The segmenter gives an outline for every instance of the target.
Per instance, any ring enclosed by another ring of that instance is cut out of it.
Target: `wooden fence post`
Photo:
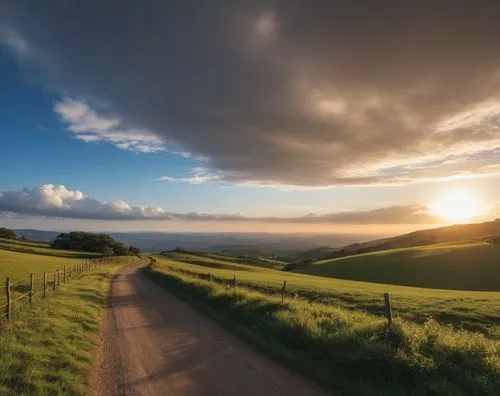
[[[55,293],[56,289],[56,272],[54,272],[53,277],[53,290]]]
[[[66,284],[66,266],[64,266],[63,279],[63,284]]]
[[[235,287],[236,287],[237,283],[235,274],[233,277],[232,286]]]
[[[389,293],[384,293],[385,308],[385,312],[389,327],[392,323],[393,318],[392,315],[392,311]]]
[[[48,273],[44,272],[43,289],[43,295],[44,299],[46,297],[47,281],[47,274]]]
[[[57,273],[57,287],[59,290],[61,283],[60,268],[59,270],[58,268]]]
[[[284,297],[286,285],[287,281],[285,280],[282,287],[281,294],[281,302],[283,303],[284,301]]]
[[[9,322],[11,317],[11,294],[10,285],[11,287],[10,281],[10,277],[7,277],[6,280],[6,293],[7,299],[6,312],[6,316],[7,322]]]
[[[29,299],[29,303],[31,306],[32,302],[33,292],[34,283],[34,279],[33,274],[30,274],[30,284]]]

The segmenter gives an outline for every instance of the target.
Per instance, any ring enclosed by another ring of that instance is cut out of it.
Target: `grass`
[[[0,329],[0,394],[25,395],[85,395],[88,387],[88,380],[92,365],[92,350],[94,346],[94,338],[98,330],[102,311],[105,303],[109,282],[114,272],[133,258],[121,258],[119,264],[103,266],[82,274],[56,292],[50,292],[46,298],[35,298],[31,307],[27,306],[20,312],[16,320]],[[17,255],[14,259],[22,270],[17,269],[19,274],[40,269],[39,259],[50,260],[50,258],[37,256],[37,260],[32,260],[32,255],[0,251],[0,253]],[[57,266],[64,262],[75,260],[54,257],[55,264],[41,264]],[[0,259],[0,271],[6,272],[4,261]],[[14,262],[10,262],[10,273],[14,268]]]
[[[227,252],[222,252],[220,253],[203,253],[204,256],[215,259],[221,261],[230,261],[228,262],[243,264],[275,269],[280,269],[284,268],[287,264],[286,262],[266,257],[256,256],[250,256],[240,255],[235,252],[235,253],[231,255]]]
[[[0,238],[0,243],[4,243],[12,245],[16,245],[28,247],[39,247],[46,248],[50,247],[49,243],[37,241],[24,240],[20,240],[4,238]]]
[[[382,316],[360,309],[348,309],[342,296],[350,293],[350,305],[358,298],[369,302],[372,294],[387,290],[387,286],[282,273],[270,270],[230,272],[226,269],[202,267],[166,259],[160,259],[146,270],[149,276],[161,285],[192,303],[264,352],[334,389],[339,389],[347,394],[416,395],[422,394],[445,395],[495,395],[500,386],[500,344],[498,339],[489,338],[482,334],[457,329],[429,318],[422,323],[398,317],[390,328]],[[284,279],[290,281],[298,291],[312,291],[310,298],[288,298],[282,304],[279,296],[273,293],[273,284]],[[498,307],[499,293],[482,293],[451,292],[448,296],[460,308],[466,299],[474,302],[480,307],[482,300],[494,300]],[[433,290],[417,289],[393,286],[402,294],[405,288],[408,296],[418,296],[424,310],[431,310],[431,303],[424,304],[427,299],[440,299],[439,293]],[[225,284],[208,281],[207,271],[222,280],[229,280],[236,273],[239,287],[232,288]],[[332,299],[326,304],[321,298],[322,293]],[[319,301],[313,301],[319,286]]]
[[[23,241],[0,238],[0,251],[4,250],[41,255],[61,257],[78,258],[82,259],[100,257],[102,254],[95,253],[76,251],[56,249],[50,248],[50,245],[41,242]]]
[[[433,319],[443,324],[451,325],[457,330],[463,329],[481,333],[490,338],[500,340],[500,292],[477,292],[430,289],[328,278],[227,263],[223,269],[217,264],[211,267],[212,262],[206,259],[202,266],[188,262],[184,254],[180,263],[176,256],[164,257],[156,257],[159,263],[195,273],[210,274],[230,281],[235,275],[240,285],[259,292],[279,294],[284,281],[287,281],[286,289],[289,296],[296,296],[314,303],[320,303],[352,311],[361,311],[379,317],[383,317],[383,293],[390,292],[394,316],[418,324],[423,324],[429,319]],[[196,256],[196,263],[201,259]]]
[[[211,268],[227,269],[234,271],[258,271],[258,268],[252,265],[242,264],[236,259],[231,260],[231,258],[227,257],[221,258],[221,256],[210,254],[204,255],[206,254],[184,253],[173,252],[171,253],[167,253],[162,256],[169,257],[174,259],[180,261],[190,264],[194,264],[200,266],[205,266]]]
[[[372,282],[384,283],[431,288],[462,290],[495,291],[500,291],[500,246],[487,243],[472,243],[468,244],[444,244],[419,247],[395,249],[328,260],[319,261],[313,264],[298,268],[294,271],[320,276]]]
[[[8,276],[15,280],[28,277],[30,273],[35,273],[52,272],[65,266],[70,266],[83,261],[81,259],[41,255],[2,250],[0,248],[0,279],[4,279]]]

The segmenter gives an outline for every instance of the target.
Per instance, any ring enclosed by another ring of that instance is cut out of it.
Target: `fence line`
[[[237,287],[238,283],[235,274],[232,279],[214,276],[212,273],[197,272],[193,270],[187,270],[167,264],[162,263],[162,267],[166,267],[173,272],[177,272],[181,274],[216,283],[232,288]],[[299,295],[291,291],[287,293],[287,280],[284,280],[282,287],[262,287],[256,284],[241,282],[242,287],[254,290],[266,294],[272,295],[277,297],[281,297],[281,302],[284,303],[286,295],[290,298],[295,298]],[[384,303],[383,304],[384,315],[388,321],[388,325],[391,326],[393,322],[392,306],[389,293],[384,293],[383,296]],[[157,263],[157,260],[150,256],[151,264]]]
[[[65,285],[78,277],[82,274],[103,265],[113,263],[120,258],[116,257],[103,256],[98,258],[88,259],[82,261],[71,266],[65,266],[52,272],[32,273],[27,277],[13,281],[11,277],[6,277],[4,294],[6,304],[3,303],[1,293],[0,296],[0,307],[4,321],[0,320],[0,324],[3,322],[9,322],[13,320],[13,314],[18,313],[23,306],[27,304],[31,305],[35,297],[42,295],[42,298],[46,298],[50,288],[55,293],[63,285]],[[52,283],[49,279],[53,278]]]

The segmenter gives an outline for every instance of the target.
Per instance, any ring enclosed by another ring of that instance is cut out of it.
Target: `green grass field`
[[[95,346],[94,338],[99,328],[101,313],[105,303],[109,282],[114,272],[120,267],[138,259],[134,257],[115,258],[115,263],[102,266],[80,274],[54,292],[50,289],[45,298],[38,294],[30,306],[25,304],[20,310],[15,312],[14,320],[0,328],[0,394],[13,395],[86,395],[88,388],[88,381],[92,366],[92,350]],[[0,250],[0,277],[11,276],[14,280],[23,278],[30,273],[52,272],[56,269],[82,262],[82,260],[71,258],[54,257]],[[4,314],[2,306],[2,320]]]
[[[61,257],[78,258],[83,259],[99,257],[101,256],[101,254],[95,253],[76,251],[56,249],[49,248],[51,245],[40,242],[22,241],[0,238],[0,250],[5,250],[26,253],[30,253],[40,255]]]
[[[280,269],[284,268],[287,264],[286,262],[266,257],[256,256],[243,256],[234,252],[233,254],[229,254],[229,252],[222,252],[220,253],[202,253],[206,257],[221,261],[227,261],[241,264],[257,266],[267,268]]]
[[[20,318],[0,331],[0,394],[23,395],[86,395],[88,379],[92,366],[91,352],[94,345],[93,338],[99,327],[101,311],[105,301],[108,282],[116,266],[110,266],[85,274],[46,299],[35,300],[32,307],[24,309]]]
[[[268,354],[334,389],[339,389],[348,394],[383,394],[494,395],[500,385],[500,316],[498,312],[500,293],[471,292],[425,289],[332,279],[258,268],[242,269],[239,263],[233,269],[211,266],[209,259],[201,265],[177,261],[172,258],[156,257],[157,262],[147,270],[148,275],[163,286],[191,302],[236,333]],[[396,323],[389,329],[383,315],[383,303],[382,292],[391,292]],[[285,279],[289,293],[282,305],[279,291]],[[237,288],[228,285],[234,275],[237,280]],[[209,274],[216,279],[210,283]]]
[[[294,272],[298,272],[327,277],[431,288],[462,290],[491,291],[500,291],[500,246],[486,243],[475,243],[473,244],[445,244],[420,247],[396,249],[321,261],[302,267],[297,268]]]
[[[49,248],[50,246],[48,243],[36,241],[22,240],[9,239],[5,238],[0,238],[0,243],[2,243],[10,245],[16,245],[24,247],[32,247]]]
[[[488,337],[500,339],[500,292],[478,292],[430,289],[328,278],[242,265],[226,262],[213,264],[215,260],[204,259],[194,256],[192,264],[188,263],[188,255],[184,254],[179,256],[173,255],[168,258],[157,255],[156,259],[161,263],[197,273],[208,274],[229,280],[235,276],[239,284],[253,290],[268,293],[280,293],[283,282],[287,281],[286,292],[291,296],[295,295],[309,301],[331,305],[343,309],[359,311],[378,316],[383,316],[383,293],[390,292],[394,316],[420,324],[431,318],[443,324],[449,324],[458,329],[464,329],[482,333]]]
[[[53,256],[41,255],[4,250],[0,249],[0,279],[4,279],[8,276],[15,280],[28,277],[30,273],[35,273],[52,272],[65,266],[71,266],[77,263],[81,263],[82,259],[76,258]]]

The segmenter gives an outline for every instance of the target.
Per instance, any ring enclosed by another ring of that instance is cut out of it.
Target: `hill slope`
[[[401,248],[432,245],[435,244],[457,242],[478,242],[485,241],[492,237],[500,236],[500,219],[488,222],[469,224],[462,224],[430,229],[421,230],[389,238],[371,240],[366,242],[350,244],[337,249],[324,247],[303,252],[295,256],[295,261],[299,261],[311,259],[316,260],[330,259],[372,252]]]
[[[328,277],[373,282],[432,288],[464,290],[493,291],[500,291],[500,246],[483,242],[466,244],[440,244],[428,246],[387,250],[322,261],[296,268],[295,272]]]

